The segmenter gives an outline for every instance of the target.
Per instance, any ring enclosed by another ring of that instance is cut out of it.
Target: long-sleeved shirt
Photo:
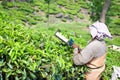
[[[78,65],[82,65],[86,64],[92,60],[94,58],[100,57],[101,56],[105,54],[106,52],[106,46],[105,41],[101,41],[94,39],[96,40],[94,40],[87,45],[84,49],[83,48],[79,54],[78,52],[78,48],[76,48],[74,49],[74,53],[73,58],[74,64]]]

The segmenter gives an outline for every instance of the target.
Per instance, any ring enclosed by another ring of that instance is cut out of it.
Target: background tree
[[[101,22],[105,23],[105,19],[108,8],[110,4],[110,0],[106,0],[101,14],[100,19]]]
[[[105,22],[105,20],[106,14],[110,4],[110,0],[105,0],[107,1],[101,0],[92,0],[91,7],[91,17],[92,21],[95,21],[100,20],[101,22]]]
[[[102,10],[102,5],[103,7],[104,0],[92,0],[91,5],[90,12],[91,12],[90,16],[93,22],[100,19],[100,14]]]
[[[45,0],[45,1],[48,5],[48,9],[46,17],[48,18],[48,27],[49,25],[49,15],[50,11],[49,13],[50,9],[50,1],[52,0]]]

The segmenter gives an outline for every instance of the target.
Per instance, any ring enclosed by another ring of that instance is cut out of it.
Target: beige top
[[[74,52],[73,58],[74,64],[79,65],[83,65],[89,62],[95,58],[96,58],[100,57],[106,53],[106,48],[107,50],[106,45],[104,41],[99,41],[95,39],[96,40],[94,40],[91,42],[83,49],[82,50],[79,54],[78,51],[77,47],[76,49],[75,47]]]

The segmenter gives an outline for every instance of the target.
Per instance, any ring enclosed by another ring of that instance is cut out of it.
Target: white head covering
[[[89,27],[90,33],[93,39],[94,38],[96,37],[100,39],[106,38],[110,38],[111,40],[112,37],[107,27],[104,23],[97,21],[94,23]]]

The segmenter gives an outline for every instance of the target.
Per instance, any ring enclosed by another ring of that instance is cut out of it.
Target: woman
[[[106,25],[105,24],[98,21],[96,22],[89,27],[90,33],[92,37],[92,39],[90,43],[83,49],[80,52],[77,45],[73,44],[74,51],[73,60],[75,65],[82,65],[86,64],[89,69],[89,71],[85,73],[85,79],[88,80],[100,80],[100,76],[101,74],[105,69],[105,67],[106,53],[107,49],[106,44],[104,40],[104,38],[109,38],[111,39],[112,37]]]

